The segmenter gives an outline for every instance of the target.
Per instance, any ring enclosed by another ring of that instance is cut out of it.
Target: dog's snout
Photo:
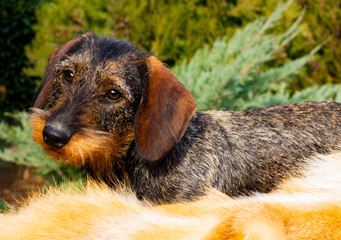
[[[43,139],[46,144],[52,147],[56,148],[60,148],[67,144],[71,137],[71,132],[66,129],[52,125],[46,125],[43,130]]]

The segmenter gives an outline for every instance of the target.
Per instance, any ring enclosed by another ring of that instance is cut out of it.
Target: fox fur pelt
[[[133,193],[126,189],[119,191],[114,191],[102,185],[89,183],[84,189],[74,188],[59,190],[49,190],[46,194],[36,195],[31,198],[26,205],[18,210],[13,210],[6,214],[0,214],[0,239],[120,239],[251,239],[256,240],[279,239],[341,239],[341,152],[320,156],[310,159],[311,163],[302,177],[298,178],[292,178],[284,182],[279,189],[267,194],[258,194],[248,197],[242,197],[233,199],[213,189],[207,189],[207,195],[195,201],[157,206],[150,203],[137,200]]]

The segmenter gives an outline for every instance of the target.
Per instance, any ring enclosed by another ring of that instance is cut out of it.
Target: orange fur
[[[169,239],[231,239],[235,240],[248,239],[258,240],[277,239],[297,240],[310,239],[341,239],[341,177],[339,173],[341,169],[341,152],[317,157],[312,160],[312,165],[306,171],[305,176],[288,180],[277,190],[269,194],[258,194],[254,196],[232,199],[213,189],[209,190],[207,196],[203,197],[197,201],[156,206],[143,202],[139,202],[133,194],[127,190],[116,192],[104,186],[89,184],[87,189],[52,190],[48,191],[47,195],[34,197],[28,205],[17,212],[0,216],[0,239]]]
[[[87,164],[98,173],[105,171],[109,172],[113,164],[121,164],[112,160],[121,159],[129,146],[129,145],[134,138],[132,130],[130,134],[123,137],[116,137],[109,133],[97,131],[89,129],[85,132],[81,134],[79,133],[74,134],[68,144],[62,148],[57,150],[51,148],[44,142],[42,133],[46,122],[46,112],[38,109],[33,109],[33,113],[30,116],[29,122],[32,128],[32,139],[42,146],[48,155],[56,159],[63,159],[74,165]]]

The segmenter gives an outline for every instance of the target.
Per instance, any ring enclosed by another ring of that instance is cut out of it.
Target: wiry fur
[[[0,239],[52,239],[158,239],[200,239],[221,240],[225,239],[236,240],[248,239],[257,240],[300,240],[341,239],[341,233],[341,164],[341,152],[319,156],[309,159],[310,164],[300,178],[291,178],[274,192],[270,193],[232,199],[213,189],[208,190],[207,195],[196,201],[184,203],[168,204],[158,206],[145,202],[139,202],[133,193],[126,189],[119,192],[115,192],[103,185],[90,185],[87,189],[51,190],[46,195],[34,197],[27,206],[15,212],[0,216]]]
[[[124,155],[129,146],[128,143],[130,143],[134,136],[125,136],[116,140],[118,141],[113,141],[114,136],[109,133],[89,129],[88,131],[75,134],[68,144],[61,149],[57,150],[49,147],[42,139],[41,134],[46,123],[45,112],[40,110],[34,109],[30,116],[30,124],[32,127],[32,139],[44,147],[44,151],[50,156],[57,159],[64,158],[69,159],[69,162],[75,165],[87,164],[92,169],[100,174],[110,174],[114,165],[123,164],[119,161],[112,163],[112,159],[121,159]]]
[[[145,199],[158,203],[165,203],[191,200],[201,195],[209,185],[231,196],[248,195],[254,192],[268,192],[275,188],[285,179],[302,174],[302,170],[308,163],[306,158],[316,154],[324,154],[340,149],[339,144],[341,140],[341,104],[330,102],[310,102],[268,107],[237,112],[225,111],[215,111],[195,112],[196,105],[192,95],[156,57],[143,53],[127,42],[98,37],[94,34],[88,33],[70,41],[58,48],[51,54],[46,72],[33,107],[43,110],[33,112],[31,119],[34,139],[43,146],[50,156],[77,164],[85,164],[92,173],[112,172],[101,176],[109,182],[114,178],[127,182],[140,199]],[[63,147],[47,145],[43,139],[43,128],[51,124],[55,129],[64,131],[72,137]],[[117,90],[122,96],[118,101],[112,101],[106,97],[109,89]],[[72,72],[74,76],[72,81],[66,81],[63,77],[66,71]]]

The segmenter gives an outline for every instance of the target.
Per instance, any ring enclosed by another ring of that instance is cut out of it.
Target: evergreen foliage
[[[37,78],[33,76],[29,77],[22,72],[22,68],[29,67],[29,62],[25,54],[24,46],[30,42],[34,35],[33,31],[30,27],[35,21],[34,12],[36,7],[42,0],[4,0],[0,2],[0,62],[0,121],[4,118],[3,113],[7,111],[13,111],[14,109],[21,110],[28,108],[33,98],[36,89],[39,82]]]
[[[300,8],[306,8],[307,10],[304,19],[304,23],[302,27],[302,32],[292,44],[289,50],[288,55],[292,57],[298,57],[308,52],[307,49],[310,49],[329,38],[329,40],[326,44],[316,56],[314,60],[310,61],[306,69],[297,83],[297,87],[302,88],[315,84],[336,83],[341,83],[341,12],[341,1],[337,0],[306,0],[302,1],[296,1]],[[282,26],[286,26],[290,21],[284,21]]]
[[[36,34],[31,46],[27,48],[27,55],[35,67],[26,70],[31,75],[42,75],[45,68],[48,55],[55,47],[67,41],[76,35],[88,30],[101,34],[128,39],[145,50],[154,52],[165,62],[172,65],[178,60],[190,55],[197,49],[201,47],[206,43],[212,43],[217,36],[225,35],[231,31],[231,27],[240,25],[241,21],[235,17],[230,17],[226,14],[234,5],[224,1],[212,0],[203,1],[199,0],[176,0],[172,1],[140,0],[57,0],[44,4],[37,12],[38,23],[34,27]]]
[[[185,60],[181,64],[174,67],[173,70],[178,77],[193,94],[197,102],[199,109],[222,109],[237,110],[268,105],[281,104],[292,102],[308,100],[331,100],[339,95],[340,87],[327,85],[320,88],[314,86],[292,95],[290,92],[290,86],[294,76],[300,73],[305,65],[309,62],[320,47],[319,45],[307,55],[274,67],[269,67],[279,53],[284,51],[284,47],[298,34],[298,28],[303,16],[304,11],[290,28],[280,34],[268,33],[278,22],[283,13],[292,1],[289,1],[284,4],[279,3],[275,11],[267,18],[259,18],[242,29],[237,31],[227,43],[225,38],[218,38],[214,43],[212,47],[206,46],[196,52],[190,61]]]
[[[4,201],[0,200],[0,214],[3,213],[5,213],[9,211],[10,209]]]
[[[26,71],[32,75],[42,75],[46,65],[48,55],[55,47],[78,34],[88,30],[118,38],[127,38],[144,49],[156,53],[161,60],[172,66],[186,56],[189,60],[196,50],[207,44],[211,46],[217,37],[221,36],[229,39],[237,29],[256,19],[261,16],[270,16],[276,7],[277,1],[269,0],[244,0],[232,1],[210,0],[206,1],[196,0],[192,1],[186,0],[163,1],[149,0],[86,0],[58,0],[44,3],[37,11],[38,22],[34,27],[36,34],[31,47],[27,47],[27,53],[34,66]],[[300,14],[301,10],[307,8],[301,27],[302,33],[294,42],[290,43],[285,54],[271,64],[275,65],[309,54],[309,51],[329,37],[331,39],[322,50],[318,52],[305,70],[301,72],[292,85],[293,90],[301,89],[314,84],[337,83],[341,81],[340,49],[341,35],[340,27],[341,11],[339,0],[306,0],[302,1],[294,1],[289,11],[284,12],[284,16],[277,26],[271,28],[272,33],[277,34],[288,28]]]

